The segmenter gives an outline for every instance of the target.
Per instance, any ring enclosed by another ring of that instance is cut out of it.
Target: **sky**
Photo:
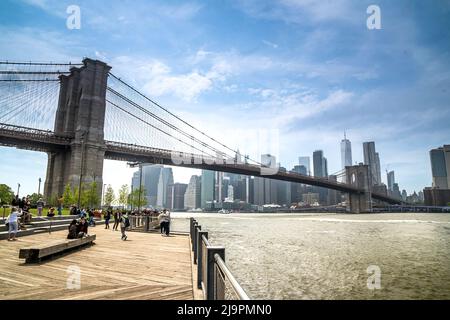
[[[0,60],[27,61],[80,62],[84,56],[107,62],[112,68],[112,72],[210,135],[241,151],[252,142],[244,138],[270,130],[277,135],[277,147],[260,145],[260,153],[274,153],[281,165],[290,169],[297,164],[299,156],[312,156],[313,151],[320,149],[328,159],[328,170],[330,174],[341,170],[340,143],[345,130],[352,143],[353,162],[363,162],[362,142],[375,141],[380,157],[383,180],[386,184],[385,170],[394,170],[400,187],[410,193],[431,185],[429,150],[450,143],[450,0],[420,1],[403,0],[395,1],[232,0],[226,1],[127,1],[2,0],[0,4]],[[18,182],[23,193],[37,192],[39,177],[45,179],[47,154],[2,147],[0,161],[1,181],[16,189]],[[113,185],[116,190],[123,184],[130,184],[133,170],[123,162],[105,161],[104,183]],[[380,8],[382,29],[367,29],[367,7],[374,4]],[[76,4],[80,9],[81,29],[67,29],[67,7]],[[194,170],[174,168],[175,181],[187,183],[191,175],[200,173]]]

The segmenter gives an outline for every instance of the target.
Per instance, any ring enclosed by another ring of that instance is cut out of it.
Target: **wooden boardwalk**
[[[128,232],[128,241],[120,241],[120,231],[105,230],[102,225],[88,229],[90,233],[98,235],[95,245],[78,250],[38,264],[30,265],[25,265],[24,260],[18,258],[20,248],[57,239],[65,239],[67,231],[41,234],[19,238],[16,242],[0,241],[0,300],[11,299],[62,299],[88,300],[93,299],[157,299],[161,300],[172,299],[178,300],[194,298],[194,294],[191,258],[190,241],[188,236],[176,235],[169,237],[163,237],[159,234],[149,233]],[[80,267],[81,277],[80,289],[67,289],[67,281],[72,266]]]

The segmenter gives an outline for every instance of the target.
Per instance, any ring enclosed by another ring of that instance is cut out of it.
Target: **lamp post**
[[[78,200],[77,205],[78,209],[80,209],[80,205],[82,189],[82,179],[83,173],[84,155],[84,139],[86,132],[83,132],[81,135],[81,158],[80,171],[80,175],[78,193]]]
[[[105,192],[106,184],[103,184],[102,197],[102,202],[101,200],[102,204],[102,208],[103,207],[105,203],[104,204],[105,198]]]
[[[21,185],[20,184],[19,182],[18,184],[17,195],[19,198],[19,193]]]
[[[41,178],[39,178],[38,181],[39,182],[38,187],[38,197],[40,194],[41,180]]]
[[[141,212],[141,201],[142,185],[142,163],[140,163],[139,165],[140,175],[139,184],[139,188],[138,205],[138,214],[142,213]]]
[[[131,212],[133,212],[133,184],[131,184],[131,192],[129,196],[129,202],[131,206]]]
[[[138,201],[137,208],[138,206],[138,211],[140,214],[141,208],[141,202],[142,184],[142,162],[135,162],[133,163],[129,162],[127,164],[132,168],[136,168],[134,167],[139,166],[139,171],[140,175],[139,180],[139,190]],[[133,195],[133,185],[131,185],[131,195]],[[131,211],[133,211],[133,207],[131,204]]]

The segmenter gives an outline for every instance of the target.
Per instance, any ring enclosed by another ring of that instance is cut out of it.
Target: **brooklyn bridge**
[[[66,185],[88,184],[96,180],[100,196],[102,185],[103,163],[105,159],[161,164],[233,173],[292,182],[336,190],[348,194],[348,211],[356,213],[369,211],[373,199],[389,204],[400,204],[400,200],[372,190],[372,185],[367,165],[347,166],[343,174],[346,183],[334,181],[327,178],[309,176],[290,171],[278,170],[273,164],[261,162],[248,157],[241,161],[237,151],[194,126],[142,93],[111,72],[111,67],[101,61],[85,58],[82,64],[64,63],[0,62],[0,145],[48,153],[48,162],[44,190],[44,197],[61,196]]]

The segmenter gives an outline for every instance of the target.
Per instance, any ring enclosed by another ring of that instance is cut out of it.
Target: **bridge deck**
[[[78,300],[97,299],[194,299],[191,260],[190,240],[188,236],[179,235],[168,237],[163,237],[158,234],[152,234],[129,232],[127,241],[120,241],[120,231],[105,230],[101,225],[90,229],[90,233],[98,235],[94,245],[35,265],[25,265],[24,260],[18,258],[19,248],[57,239],[65,239],[67,231],[53,232],[50,236],[48,233],[19,238],[16,242],[0,241],[0,299],[74,299]],[[67,290],[68,266],[78,266],[81,271],[81,286],[79,290]]]

